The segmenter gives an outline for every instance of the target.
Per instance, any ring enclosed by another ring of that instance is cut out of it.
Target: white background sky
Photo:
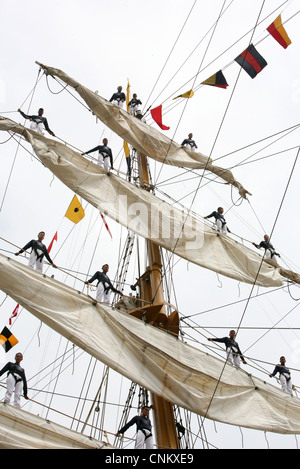
[[[296,156],[300,131],[294,131],[275,142],[283,133],[243,150],[239,149],[299,124],[300,83],[299,66],[299,19],[297,1],[220,0],[202,1],[154,0],[150,2],[113,0],[109,2],[88,0],[25,2],[12,0],[0,6],[2,41],[0,81],[1,114],[23,124],[23,119],[16,111],[20,106],[25,113],[34,114],[42,106],[50,126],[57,136],[83,151],[94,147],[106,136],[114,153],[116,169],[125,170],[122,142],[78,102],[51,79],[41,78],[30,103],[39,68],[35,61],[59,68],[108,100],[119,84],[125,89],[129,78],[132,93],[136,92],[146,106],[163,104],[164,109],[175,102],[171,99],[222,69],[229,85],[227,91],[203,85],[187,103],[183,102],[164,114],[163,122],[172,128],[166,134],[179,143],[192,131],[200,152],[209,155],[223,167],[235,166],[249,156],[259,161],[233,168],[234,176],[254,195],[240,205],[237,192],[218,182],[202,185],[191,208],[203,217],[220,205],[224,207],[229,228],[247,241],[261,241],[264,232],[270,233],[276,220],[272,241],[282,256],[281,262],[299,272],[299,168],[297,163],[280,211],[280,207]],[[112,242],[95,211],[88,206],[85,218],[66,240],[73,224],[63,217],[74,194],[28,153],[12,140],[0,146],[1,169],[0,178],[0,237],[21,247],[41,231],[45,230],[47,246],[58,229],[58,240],[51,253],[59,266],[86,274],[92,274],[105,262],[110,263],[110,278],[114,277],[118,262],[120,234],[125,240],[126,232],[108,220],[113,236]],[[192,317],[204,330],[196,337],[206,348],[208,335],[224,336],[244,318],[237,338],[241,348],[249,357],[274,364],[284,354],[291,368],[300,369],[300,340],[297,308],[277,325],[286,329],[268,332],[264,328],[271,328],[297,304],[285,289],[250,301],[245,311],[245,302],[205,313],[207,311],[249,296],[251,287],[223,278],[218,279],[214,273],[181,261],[173,271],[177,297],[172,296],[182,315],[199,315]],[[11,329],[19,340],[18,348],[24,353],[24,365],[29,379],[64,352],[64,342],[44,325],[36,335],[41,323],[24,311]],[[242,440],[245,448],[296,447],[296,438],[267,434],[267,442],[263,433],[231,427],[207,422],[207,439],[218,448],[241,448]],[[179,170],[164,167],[161,172],[158,164],[151,162],[151,173],[159,188],[189,207],[200,179],[185,180],[189,175],[183,177],[180,184],[162,184],[170,176],[179,174]],[[262,11],[252,41],[269,64],[253,81],[233,60],[248,46],[262,5]],[[60,393],[75,395],[78,391],[78,378],[85,373],[87,359],[76,362],[74,375],[69,368],[58,387]],[[265,30],[280,12],[292,45],[285,51]],[[2,327],[6,325],[15,303],[0,293]],[[58,279],[82,290],[82,283],[50,269]],[[212,28],[224,4],[226,9],[211,39]],[[268,375],[248,366],[247,371],[269,380]],[[0,249],[14,252],[15,248],[1,239]],[[3,364],[14,357],[15,349],[0,358]],[[293,373],[295,385],[300,386],[299,372]],[[61,405],[65,408],[74,406],[66,398]],[[293,287],[291,291],[295,298],[299,297],[299,288]],[[106,424],[115,431],[113,416]],[[59,408],[61,402],[55,397],[52,407]],[[32,406],[29,410],[42,414],[41,408]],[[47,399],[41,393],[35,400],[42,402]],[[136,275],[132,270],[128,283],[132,283]],[[190,15],[180,37],[178,36],[190,11]],[[273,370],[273,365],[263,365],[268,372]],[[122,379],[122,394],[128,389]],[[8,136],[3,133],[0,142],[6,141]],[[100,241],[92,258],[99,233]],[[164,69],[165,63],[175,43],[174,49]],[[193,78],[201,66],[201,70],[195,82]],[[261,158],[282,151],[276,156]],[[149,96],[161,72],[159,81]],[[222,157],[237,150],[232,156]]]

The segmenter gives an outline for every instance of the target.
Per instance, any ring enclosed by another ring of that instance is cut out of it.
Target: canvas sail
[[[119,107],[114,105],[94,92],[82,85],[62,71],[58,69],[39,64],[45,69],[47,74],[60,79],[65,83],[76,90],[96,116],[115,133],[143,154],[155,160],[168,165],[196,169],[204,169],[215,174],[223,180],[237,188],[241,197],[246,198],[247,194],[251,195],[234,177],[230,170],[214,165],[211,159],[199,152],[193,152],[181,147],[180,145],[156,129],[129,114]]]
[[[0,449],[113,449],[109,444],[96,440],[82,434],[66,428],[60,425],[10,405],[0,404],[0,417],[1,421],[0,432]]]
[[[285,393],[279,389],[241,370],[235,368],[221,360],[188,345],[167,333],[127,314],[100,303],[93,302],[89,297],[62,283],[16,261],[0,254],[0,289],[50,327],[91,355],[127,378],[169,401],[195,413],[220,422],[271,432],[293,434],[300,434],[300,400]]]
[[[86,159],[65,145],[52,139],[47,138],[8,119],[0,119],[0,130],[12,131],[23,135],[31,144],[37,156],[59,179],[73,191],[104,213],[128,229],[183,258],[198,265],[233,279],[243,282],[266,287],[282,286],[282,278],[277,267],[267,264],[257,252],[226,236],[218,236],[215,230],[198,219],[163,201],[147,191],[136,186],[113,174],[108,175],[104,169]]]

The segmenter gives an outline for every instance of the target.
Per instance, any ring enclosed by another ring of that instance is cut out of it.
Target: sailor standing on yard
[[[280,357],[280,364],[277,364],[272,374],[268,376],[273,377],[278,373],[279,373],[279,377],[282,388],[283,391],[288,393],[292,395],[292,391],[293,387],[291,379],[291,374],[290,370],[286,367],[286,360],[284,356]]]
[[[49,127],[47,119],[43,116],[44,112],[44,108],[40,108],[38,112],[38,115],[34,115],[30,116],[25,114],[19,109],[18,110],[25,119],[27,119],[31,120],[31,123],[30,127],[33,131],[34,130],[43,135],[43,132],[44,128],[51,135],[55,137],[55,135]]]
[[[153,449],[153,444],[152,427],[151,422],[149,418],[149,413],[150,407],[144,405],[141,410],[141,415],[135,416],[124,426],[117,432],[116,436],[120,436],[122,434],[130,427],[135,424],[137,425],[137,429],[135,449],[143,449],[145,443],[146,449]]]
[[[142,103],[137,97],[137,93],[136,95],[134,92],[133,97],[129,102],[128,104],[129,108],[130,114],[133,115],[141,114],[140,109],[140,105],[142,105]]]
[[[107,171],[109,171],[109,165],[108,160],[110,160],[110,165],[111,169],[115,169],[113,167],[113,158],[112,151],[110,147],[108,147],[108,139],[104,137],[103,142],[102,140],[103,145],[99,145],[96,147],[86,152],[82,153],[82,155],[91,153],[98,150],[99,151],[98,158],[98,162],[97,164],[102,167]]]
[[[118,290],[114,288],[107,274],[109,268],[108,264],[106,264],[102,266],[102,272],[98,271],[87,281],[85,281],[85,284],[89,284],[93,282],[94,280],[98,280],[97,287],[96,300],[100,302],[110,303],[110,292],[112,291],[116,293],[119,293],[123,297],[123,293]]]
[[[16,407],[20,407],[20,401],[22,390],[23,389],[24,398],[29,399],[27,395],[27,383],[24,369],[20,366],[20,362],[23,360],[23,356],[21,353],[17,353],[15,357],[15,363],[9,362],[4,366],[0,372],[0,377],[6,372],[8,372],[7,379],[7,389],[4,400],[4,403],[9,404],[11,397],[14,391],[14,404]]]
[[[49,255],[46,247],[42,242],[45,236],[45,232],[41,231],[38,235],[38,240],[32,240],[25,245],[20,251],[14,254],[17,256],[25,251],[29,248],[32,248],[31,254],[29,260],[28,266],[34,268],[39,271],[43,272],[44,261],[44,257],[46,257],[48,261],[52,266],[52,267],[56,268],[58,267],[54,264]]]
[[[264,240],[260,242],[260,244],[259,245],[253,242],[252,244],[258,249],[262,248],[265,249],[265,258],[267,259],[271,259],[277,262],[277,260],[276,256],[280,257],[280,254],[276,252],[274,247],[273,246],[270,242],[270,238],[269,236],[265,234],[264,236]]]
[[[122,86],[118,86],[117,91],[117,92],[113,94],[109,101],[118,106],[122,108],[124,103],[126,99],[124,92],[122,92]]]
[[[191,132],[189,135],[188,133],[188,139],[184,139],[182,143],[181,142],[181,146],[185,146],[190,150],[194,152],[198,147],[197,146],[194,140],[192,139],[193,135]]]
[[[234,365],[238,368],[240,368],[240,361],[241,359],[244,364],[247,364],[243,356],[238,344],[235,340],[236,334],[234,330],[230,330],[229,337],[219,338],[208,338],[208,341],[212,341],[217,342],[224,343],[226,347],[227,357],[228,362]]]
[[[223,214],[224,210],[222,207],[220,207],[216,210],[218,211],[213,211],[210,215],[203,217],[206,219],[213,217],[215,218],[216,225],[217,231],[224,235],[227,235],[227,233],[231,233],[231,232],[227,226],[226,221]]]

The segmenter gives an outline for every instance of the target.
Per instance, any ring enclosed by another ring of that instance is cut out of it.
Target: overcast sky
[[[300,84],[299,61],[300,44],[298,4],[295,0],[287,1],[271,0],[195,1],[163,0],[142,1],[45,0],[41,2],[13,0],[0,5],[2,41],[0,81],[0,114],[23,124],[24,120],[16,111],[20,106],[25,113],[34,114],[42,106],[50,126],[57,136],[82,151],[90,149],[107,136],[114,155],[115,169],[125,171],[126,165],[122,149],[122,141],[91,114],[83,105],[51,79],[41,75],[35,61],[58,68],[108,100],[119,84],[125,89],[129,79],[132,93],[136,92],[145,107],[163,105],[163,122],[171,128],[165,133],[179,143],[192,131],[200,152],[211,156],[220,166],[232,168],[234,175],[253,195],[242,203],[236,190],[217,181],[208,183],[204,180],[194,199],[199,180],[197,173],[180,175],[181,170],[150,163],[152,177],[157,186],[156,196],[163,198],[165,192],[203,217],[222,204],[230,230],[248,244],[253,241],[259,242],[264,234],[273,231],[272,240],[282,257],[281,263],[300,273],[300,262],[298,245],[300,222],[298,217],[300,168],[298,162],[292,174],[299,144],[299,130],[293,129],[299,122]],[[16,252],[13,245],[23,246],[41,230],[45,230],[47,246],[58,230],[58,242],[53,249],[54,261],[61,267],[79,272],[83,280],[107,261],[110,265],[110,277],[114,278],[120,252],[120,235],[125,240],[127,232],[108,219],[113,241],[103,227],[99,214],[83,202],[87,216],[72,230],[72,223],[63,217],[74,194],[57,179],[31,153],[31,146],[25,145],[26,150],[13,139],[0,146],[1,167],[0,180],[0,251]],[[192,319],[203,328],[194,345],[205,350],[208,335],[223,336],[242,322],[238,337],[239,346],[251,357],[268,363],[262,366],[270,372],[283,354],[291,368],[300,369],[300,342],[298,312],[295,299],[300,297],[298,288],[285,289],[230,307],[218,308],[249,296],[252,288],[180,260],[173,271],[176,296],[172,289],[172,301],[179,309],[181,315],[195,315]],[[37,320],[24,311],[12,328],[24,357],[24,364],[28,378],[33,376],[64,350],[64,343]],[[251,79],[234,60],[252,42],[268,64],[255,79]],[[218,448],[241,447],[242,438],[239,429],[217,424],[217,430],[208,422],[208,440]],[[296,447],[295,438],[267,434],[268,443],[262,433],[243,430],[244,447]],[[266,28],[280,13],[292,43],[285,51],[267,32]],[[226,90],[198,85],[218,70],[222,70],[229,85]],[[67,394],[75,394],[77,379],[81,369],[78,363],[73,374],[69,371],[59,388]],[[6,325],[15,303],[0,292],[2,326]],[[191,100],[177,103],[172,98],[192,87],[198,89]],[[79,289],[83,285],[50,268],[49,273]],[[6,355],[1,351],[1,363],[14,359],[15,349]],[[246,368],[249,372],[269,380],[259,369]],[[300,377],[296,370],[293,374],[295,384],[300,386]],[[132,267],[128,284],[133,283],[136,275]],[[267,331],[281,320],[278,326],[285,329]],[[9,137],[3,132],[0,142],[5,142]],[[253,296],[265,289],[255,289]],[[39,403],[47,398],[38,396]],[[246,165],[240,163],[250,157]],[[156,125],[148,118],[149,125]]]

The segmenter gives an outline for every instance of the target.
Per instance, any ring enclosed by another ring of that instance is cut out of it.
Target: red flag
[[[14,310],[10,318],[9,319],[9,325],[11,325],[12,321],[13,318],[17,316],[19,308],[19,304],[18,303]]]
[[[112,235],[109,228],[104,216],[102,212],[100,212],[100,214],[101,216],[105,226],[111,237],[112,239]]]
[[[162,105],[159,106],[151,110],[151,114],[153,119],[158,125],[162,130],[168,130],[171,128],[162,124]]]
[[[47,250],[49,254],[51,250],[53,245],[54,240],[58,241],[57,240],[57,232],[56,232]]]

